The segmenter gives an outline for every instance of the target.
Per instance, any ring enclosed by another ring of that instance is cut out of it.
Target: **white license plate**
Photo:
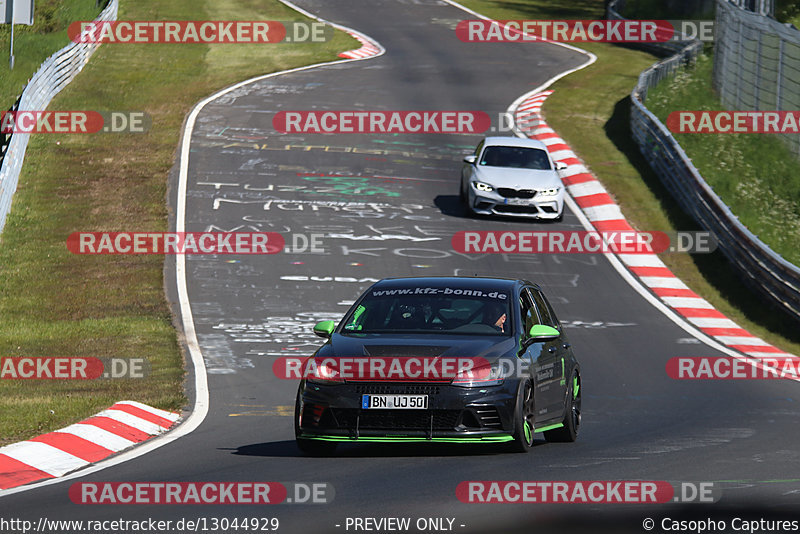
[[[362,409],[428,409],[428,395],[362,395]]]
[[[534,199],[511,198],[506,199],[506,204],[511,205],[518,205],[527,206],[534,205],[535,203]]]

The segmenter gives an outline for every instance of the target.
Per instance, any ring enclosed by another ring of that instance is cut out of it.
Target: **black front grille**
[[[495,212],[500,213],[523,214],[538,214],[539,210],[534,206],[523,206],[513,205],[497,204],[494,209]]]
[[[440,386],[436,385],[422,384],[402,384],[393,383],[389,384],[363,384],[355,386],[355,390],[357,394],[411,394],[438,395],[440,392]]]
[[[498,194],[506,198],[513,198],[530,199],[535,197],[537,193],[535,190],[526,189],[520,190],[509,188],[498,188],[497,190]]]
[[[357,424],[359,429],[419,430],[429,430],[431,426],[431,416],[433,417],[432,426],[433,430],[453,430],[457,425],[462,410],[370,410],[348,409],[332,409],[340,428],[349,429],[355,429]]]

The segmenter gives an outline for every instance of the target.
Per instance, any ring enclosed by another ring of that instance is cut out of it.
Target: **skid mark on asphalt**
[[[755,435],[756,431],[750,428],[721,428],[717,429],[709,430],[708,434],[677,438],[670,438],[654,440],[643,447],[634,448],[630,451],[636,454],[658,454],[679,452],[692,449],[710,447],[714,447],[726,444],[738,439],[744,439],[749,438]]]
[[[280,405],[272,408],[261,410],[242,411],[237,413],[229,413],[228,416],[231,417],[292,417],[294,416],[294,407],[287,405]]]
[[[219,334],[205,334],[198,332],[197,336],[204,355],[207,371],[210,374],[232,374],[241,369],[253,368],[254,365],[251,359],[237,357],[231,349],[228,343],[228,339],[225,335]]]

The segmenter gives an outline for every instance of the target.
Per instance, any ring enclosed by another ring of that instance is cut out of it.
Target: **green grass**
[[[5,111],[14,103],[28,81],[46,58],[68,44],[67,28],[71,22],[81,20],[93,20],[100,12],[102,7],[96,7],[96,0],[36,0],[34,4],[34,22],[33,26],[15,25],[14,31],[15,37],[14,47],[15,65],[13,70],[9,68],[9,53],[11,29],[9,24],[0,25],[0,110]]]
[[[641,155],[630,134],[630,94],[641,72],[657,60],[654,56],[625,47],[608,44],[578,43],[581,48],[596,54],[597,63],[560,80],[550,87],[555,91],[547,100],[543,109],[547,121],[570,145],[610,192],[631,224],[641,231],[688,231],[700,229],[680,208]],[[754,334],[789,352],[800,354],[800,330],[794,320],[783,314],[769,310],[761,299],[743,287],[739,278],[722,255],[717,252],[703,255],[673,254],[659,255],[664,263],[692,289],[710,302],[720,311]],[[464,0],[464,4],[480,13],[499,19],[602,19],[603,0],[584,0],[557,5],[550,1],[496,0]]]
[[[793,23],[796,27],[800,26],[800,1],[796,0],[776,0],[775,5],[775,18],[782,23]]]
[[[104,44],[77,78],[53,101],[49,109],[81,110],[86,109],[146,111],[153,119],[152,129],[147,134],[40,135],[31,137],[19,186],[0,244],[0,356],[65,356],[147,358],[153,371],[146,379],[79,381],[39,380],[0,380],[0,445],[20,440],[70,424],[123,399],[135,400],[166,409],[180,410],[186,401],[183,394],[184,366],[171,313],[164,296],[163,258],[159,256],[79,256],[67,252],[66,237],[74,231],[167,231],[166,187],[168,174],[173,165],[183,119],[196,102],[219,89],[256,75],[337,58],[338,52],[359,47],[357,41],[339,31],[329,44],[254,45]],[[122,1],[119,20],[303,20],[299,15],[274,0],[175,0],[163,3],[154,0]]]
[[[796,265],[800,265],[800,162],[777,136],[760,134],[673,134],[701,174],[744,225],[784,258]],[[647,106],[663,123],[672,110],[725,110],[711,86],[713,61],[710,56],[701,55],[694,69],[681,71],[674,79],[662,83],[648,94]]]
[[[663,0],[628,0],[625,5],[625,10],[620,14],[629,19],[660,20],[693,19],[713,19],[713,8],[707,12],[698,10],[696,5],[689,2],[680,3],[671,5]]]
[[[0,444],[12,442],[67,425],[127,397],[171,410],[183,406],[183,366],[169,309],[163,297],[162,258],[155,256],[73,256],[65,250],[66,235],[77,230],[123,230],[164,231],[167,223],[165,196],[167,175],[172,166],[184,116],[195,102],[220,88],[251,76],[337,57],[336,52],[359,46],[349,37],[339,33],[328,45],[103,45],[77,79],[56,100],[49,109],[122,109],[147,111],[154,119],[150,133],[135,135],[44,135],[32,138],[17,195],[0,246],[0,356],[105,356],[149,358],[153,371],[146,380],[75,382],[0,380]],[[566,139],[613,194],[632,223],[642,230],[697,229],[672,200],[640,155],[628,132],[629,94],[640,72],[655,60],[649,54],[610,45],[594,44],[582,46],[599,56],[596,64],[559,81],[545,106],[548,122]],[[748,329],[787,350],[800,354],[800,338],[795,324],[774,313],[765,313],[763,303],[744,290],[721,255],[692,256],[675,254],[661,257],[675,273],[722,311]],[[298,18],[276,2],[196,0],[124,1],[119,19],[139,20],[196,19],[290,20]],[[579,0],[575,2],[466,0],[467,6],[500,19],[562,19],[601,18],[603,0]]]

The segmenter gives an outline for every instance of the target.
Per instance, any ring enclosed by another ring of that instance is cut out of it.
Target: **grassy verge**
[[[800,23],[800,1],[796,0],[776,0],[774,8],[775,10],[775,18],[781,22],[786,23],[792,23],[797,27]]]
[[[651,55],[615,45],[590,43],[579,46],[599,57],[596,63],[557,82],[550,88],[555,91],[543,107],[548,123],[569,143],[615,198],[628,220],[637,228],[644,231],[686,231],[699,229],[675,202],[641,155],[631,138],[629,125],[630,93],[641,71],[657,60]],[[661,258],[671,270],[696,292],[708,300],[719,310],[754,334],[790,352],[800,355],[800,331],[794,321],[783,315],[768,309],[762,301],[744,287],[721,253],[703,255],[663,254]],[[603,0],[584,0],[556,5],[548,0],[464,0],[464,4],[480,13],[499,19],[596,19],[603,17]]]
[[[46,58],[69,43],[67,28],[71,22],[81,20],[93,20],[101,12],[101,7],[96,7],[96,0],[74,0],[69,2],[61,0],[37,0],[34,4],[34,22],[33,26],[15,25],[14,30],[15,37],[14,48],[15,64],[14,69],[9,69],[9,54],[11,30],[10,25],[0,25],[0,90],[0,110],[4,111],[10,108],[22,91],[24,86]]]
[[[357,48],[359,43],[340,31],[326,44],[224,45],[167,44],[103,45],[76,79],[52,102],[50,109],[145,110],[154,120],[147,134],[40,135],[31,138],[20,183],[0,244],[0,356],[42,356],[147,357],[153,370],[145,380],[47,381],[0,380],[0,446],[73,423],[119,400],[132,399],[166,409],[179,410],[185,401],[183,394],[183,363],[163,289],[163,258],[156,256],[75,256],[65,246],[66,237],[73,231],[163,231],[167,230],[166,178],[173,163],[182,122],[194,103],[218,89],[252,76],[335,58],[339,51]],[[119,20],[303,20],[294,12],[274,0],[176,0],[169,2],[123,0]]]
[[[777,136],[756,134],[705,135],[700,134],[675,134],[676,138],[705,179],[745,226],[758,236],[775,251],[796,265],[800,265],[800,162]],[[725,110],[711,87],[713,61],[711,57],[704,55],[699,57],[695,68],[680,73],[673,79],[662,83],[648,94],[647,107],[664,123],[672,110]]]
[[[673,3],[669,5],[662,0],[628,0],[625,5],[623,16],[630,19],[657,20],[700,19],[713,19],[713,8],[707,12],[698,11],[697,6],[688,1],[684,5]]]

